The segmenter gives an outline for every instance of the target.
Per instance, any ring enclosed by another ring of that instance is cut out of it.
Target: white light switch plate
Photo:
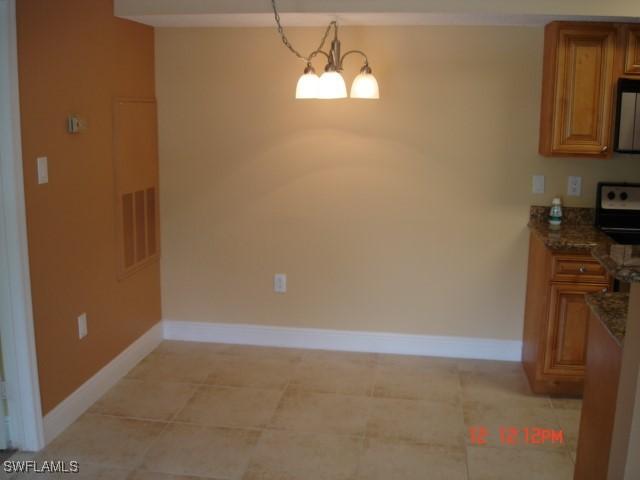
[[[78,333],[79,339],[82,339],[87,336],[88,332],[87,321],[87,313],[83,313],[77,318],[78,322]]]
[[[48,157],[37,157],[37,168],[38,184],[44,184],[48,183]]]
[[[567,194],[570,196],[581,196],[582,190],[582,176],[568,176]]]
[[[545,191],[545,176],[543,175],[533,175],[532,180],[532,193],[537,194],[543,194]]]
[[[274,275],[274,292],[279,293],[286,293],[287,289],[287,275],[282,273],[278,273]]]

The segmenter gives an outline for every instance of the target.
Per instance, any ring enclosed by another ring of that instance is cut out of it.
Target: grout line
[[[559,413],[563,409],[559,407],[554,406],[551,398],[549,398],[550,403],[556,419],[556,422],[562,431],[564,436],[564,426],[560,420]],[[565,450],[568,456],[574,466],[575,466],[575,462],[573,453],[575,453],[568,443],[565,438],[564,444]],[[578,426],[578,435],[579,433],[579,424]],[[576,454],[577,452],[577,444],[576,446]],[[579,422],[580,425],[580,419]]]
[[[171,421],[177,417],[178,413],[182,411],[195,395],[199,389],[194,389],[194,392],[185,400],[180,408],[178,408],[174,414],[155,438],[150,442],[148,446],[145,450],[140,457],[140,461],[135,468],[140,468],[144,462],[146,457],[153,447],[165,433],[171,424]]]
[[[280,397],[269,419],[265,422],[265,426],[261,428],[255,443],[248,453],[245,467],[241,474],[240,478],[244,477],[250,467],[256,451],[262,439],[264,432],[266,431],[276,415],[281,404],[295,374],[302,361],[304,352],[303,352],[292,362],[292,371],[287,382],[281,390],[280,393]]]

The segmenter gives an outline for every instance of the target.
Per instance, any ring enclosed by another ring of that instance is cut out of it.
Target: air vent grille
[[[159,243],[157,150],[156,127],[156,108],[154,100],[120,100],[115,103],[114,120],[114,159],[116,190],[117,235],[119,244],[118,267],[118,276],[122,279],[134,273],[144,266],[158,258],[160,250]]]

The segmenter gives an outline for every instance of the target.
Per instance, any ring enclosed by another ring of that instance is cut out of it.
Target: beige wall
[[[521,338],[526,269],[528,205],[548,202],[565,188],[567,174],[583,175],[584,196],[566,203],[592,206],[596,180],[640,180],[640,159],[616,158],[611,161],[543,158],[537,154],[543,32],[540,28],[492,27],[413,27],[342,29],[343,48],[363,48],[381,84],[381,101],[294,101],[295,82],[303,67],[282,45],[273,29],[156,29],[156,74],[159,108],[162,229],[162,291],[164,319],[242,323],[516,339]],[[296,46],[307,51],[316,45],[320,30],[290,29],[289,33]],[[289,275],[289,291],[285,296],[272,293],[272,275],[282,271]],[[531,174],[546,174],[548,195],[531,195]],[[345,76],[352,80],[359,65],[352,59]]]
[[[47,413],[152,326],[160,320],[159,264],[153,264],[123,281],[116,279],[116,253],[112,115],[114,99],[118,97],[154,97],[154,29],[114,17],[112,0],[19,0],[17,4],[17,24],[22,143],[29,250],[38,367],[43,411]],[[66,116],[77,113],[87,121],[87,130],[78,135],[66,133]],[[37,156],[47,156],[49,161],[49,184],[37,185],[36,160]],[[88,315],[88,337],[78,340],[77,318],[83,311]]]

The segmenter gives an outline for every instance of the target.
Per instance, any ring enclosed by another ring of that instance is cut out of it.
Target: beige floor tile
[[[220,354],[212,361],[209,374],[206,378],[205,383],[226,386],[284,389],[289,382],[293,374],[295,366],[295,360],[273,356],[258,356],[234,354]]]
[[[145,452],[165,427],[166,423],[137,420],[86,414],[73,424],[47,447],[39,456],[40,458],[77,460],[82,464],[89,464],[113,466],[120,468],[132,468],[139,464]]]
[[[161,420],[168,421],[181,409],[193,394],[198,387],[192,385],[176,383],[145,381],[128,379],[123,379],[111,389],[97,402],[89,409],[90,413],[147,419]]]
[[[570,450],[575,452],[578,443],[581,414],[581,410],[572,408],[568,409],[556,409],[554,410],[558,420],[560,427],[563,431],[567,446]]]
[[[141,469],[179,475],[189,475],[229,479],[240,478],[246,467],[251,452],[257,441],[259,435],[258,431],[206,427],[178,424],[170,424],[146,455]]]
[[[317,392],[350,394],[359,395],[370,395],[372,390],[375,370],[375,356],[370,354],[343,352],[311,351],[304,354],[296,369],[290,384],[301,390]]]
[[[455,372],[446,371],[438,368],[428,369],[416,369],[409,367],[393,365],[379,365],[376,371],[373,395],[376,397],[414,399],[419,399],[448,402],[454,404],[459,403],[461,391],[459,375]]]
[[[524,371],[521,362],[512,362],[488,360],[462,359],[457,361],[458,368],[460,372],[473,373],[504,374],[524,375]]]
[[[547,396],[534,395],[531,391],[526,378],[524,375],[516,375],[460,372],[460,377],[462,389],[462,398],[464,401],[483,402],[490,405],[499,405],[522,406],[526,405],[547,407],[551,404]]]
[[[465,423],[467,430],[466,440],[469,445],[472,441],[469,431],[470,428],[484,428],[488,434],[486,438],[488,446],[511,448],[542,448],[565,449],[566,443],[544,441],[543,443],[527,443],[526,433],[529,432],[529,441],[534,442],[543,441],[535,431],[535,429],[559,431],[560,429],[555,411],[551,407],[492,405],[476,402],[463,402],[463,408]],[[510,442],[512,438],[515,442],[512,446]],[[505,436],[500,435],[502,430]]]
[[[212,369],[213,360],[197,355],[180,355],[152,352],[135,367],[126,377],[132,379],[155,381],[168,382],[202,383]]]
[[[470,480],[573,480],[573,463],[566,451],[540,450],[533,446],[529,449],[516,449],[494,448],[483,446],[467,448],[468,467]]]
[[[126,479],[129,480],[217,480],[212,477],[195,476],[181,475],[175,475],[137,470],[131,476]]]
[[[306,361],[339,361],[362,365],[374,365],[378,362],[378,358],[377,354],[362,352],[336,351],[326,350],[302,350],[301,360]]]
[[[224,352],[229,350],[230,346],[231,345],[218,343],[198,342],[178,341],[164,340],[154,351],[155,353],[185,355],[206,355]]]
[[[247,358],[251,358],[264,359],[268,358],[272,359],[281,360],[296,361],[300,359],[304,352],[309,350],[274,347],[270,347],[246,345],[227,345],[227,347],[224,351],[224,354],[241,356]]]
[[[16,451],[8,460],[12,462],[23,462],[37,460],[38,458],[38,452],[32,452]],[[4,471],[4,464],[0,468],[0,479],[4,480],[7,479],[25,479],[30,477],[32,475],[22,474],[17,474],[13,472],[16,471],[12,469],[10,474]]]
[[[458,447],[463,447],[465,431],[462,415],[462,411],[460,405],[451,405],[444,402],[438,402],[418,400],[373,398],[372,403],[373,407],[367,424],[366,435],[370,437],[416,443]]]
[[[444,372],[457,373],[457,360],[452,358],[434,357],[407,355],[379,354],[377,360],[378,365],[383,366],[400,368],[412,371],[438,370]]]
[[[364,434],[371,400],[369,397],[337,394],[305,392],[293,389],[287,389],[270,424],[270,428],[321,433],[331,433],[355,435]]]
[[[282,431],[265,431],[262,435],[243,480],[349,480],[354,478],[362,448],[362,438],[340,435],[292,432]]]
[[[552,406],[556,409],[564,410],[566,409],[577,410],[581,410],[582,406],[582,398],[565,398],[551,397],[550,399]]]
[[[222,427],[237,427],[262,428],[269,422],[275,411],[282,394],[280,390],[260,389],[242,387],[203,386],[193,397],[175,419],[175,421]]]
[[[365,443],[365,450],[361,460],[356,479],[363,480],[467,480],[466,456],[464,448],[454,448],[415,444],[408,444],[385,440],[367,439]]]
[[[70,479],[79,480],[129,480],[131,471],[114,467],[101,466],[84,463],[80,465],[78,473],[42,473],[20,474],[12,478],[23,480],[66,480]]]

